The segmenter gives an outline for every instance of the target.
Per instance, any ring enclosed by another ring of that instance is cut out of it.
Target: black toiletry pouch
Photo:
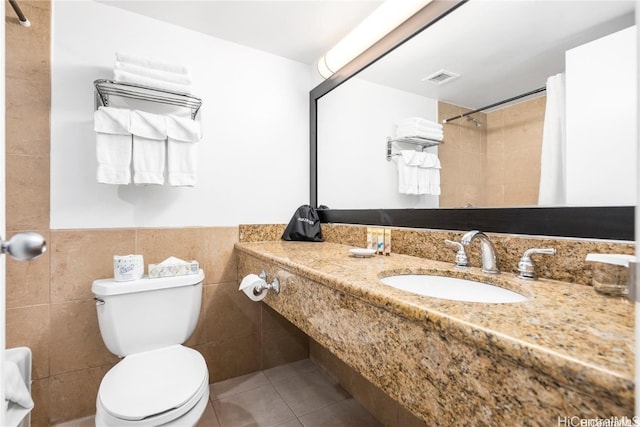
[[[323,242],[319,217],[316,209],[309,205],[301,205],[295,212],[284,232],[282,236],[282,240],[295,241]]]

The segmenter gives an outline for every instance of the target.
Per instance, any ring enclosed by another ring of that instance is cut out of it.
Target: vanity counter
[[[540,389],[552,395],[558,386],[576,393],[611,402],[606,408],[616,408],[621,412],[598,415],[603,416],[632,416],[634,396],[634,304],[625,298],[612,298],[597,294],[592,287],[548,280],[529,281],[518,279],[512,274],[486,275],[477,268],[457,269],[451,264],[398,254],[368,258],[355,258],[349,255],[350,247],[341,244],[274,241],[235,244],[241,254],[266,262],[286,272],[333,290],[412,322],[444,343],[454,342],[473,349],[496,363],[524,367],[545,377]],[[526,303],[494,304],[453,301],[412,294],[382,284],[378,279],[386,275],[411,273],[444,275],[480,281],[512,290],[528,297]],[[343,302],[343,307],[335,307],[326,321],[342,322],[341,327],[349,329],[350,324],[359,329],[354,336],[365,336],[366,332],[353,321],[353,308]],[[288,293],[287,277],[280,277],[283,292],[279,295],[268,294],[265,302],[295,323],[304,324],[308,319],[296,319],[296,313],[282,309],[281,305]],[[442,368],[433,357],[425,356],[417,363],[424,368]],[[405,337],[392,335],[400,332],[391,328],[384,332],[401,345]],[[339,351],[349,352],[342,341]],[[370,378],[380,373],[362,374]],[[346,329],[342,334],[344,338],[350,336]],[[268,271],[271,278],[280,274]],[[581,415],[557,413],[558,416]],[[509,367],[501,375],[509,375]],[[359,369],[367,369],[365,362]],[[423,411],[418,411],[428,421]],[[519,381],[515,375],[511,380]]]

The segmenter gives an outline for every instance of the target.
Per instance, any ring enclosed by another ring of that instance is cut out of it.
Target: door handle
[[[40,256],[46,252],[46,241],[40,234],[33,232],[16,233],[10,240],[5,241],[0,238],[0,251],[2,254],[6,254],[19,261],[30,261]]]

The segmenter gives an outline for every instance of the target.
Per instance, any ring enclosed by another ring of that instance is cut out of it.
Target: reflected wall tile
[[[15,308],[6,309],[6,348],[25,346],[30,348],[32,352],[32,377],[34,380],[48,377],[50,372],[49,368],[50,336],[50,313],[48,304],[44,304]]]
[[[506,206],[505,201],[505,185],[501,184],[496,184],[494,185],[487,185],[486,195],[487,205],[489,206],[493,206],[497,207]]]
[[[49,273],[50,249],[37,259],[27,262],[17,261],[7,256],[6,265],[6,306],[8,308],[49,303],[50,298]],[[46,230],[31,230],[37,232],[43,236],[48,245],[50,245],[50,233]],[[7,236],[10,237],[23,231],[7,231]]]
[[[52,230],[51,235],[51,302],[61,302],[94,298],[90,288],[94,280],[113,277],[113,255],[135,254],[135,230],[128,230],[114,229],[112,230]]]

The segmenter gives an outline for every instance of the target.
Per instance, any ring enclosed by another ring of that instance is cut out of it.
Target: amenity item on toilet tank
[[[197,274],[199,270],[199,264],[196,260],[186,261],[174,257],[170,257],[157,264],[149,264],[148,273],[149,278],[154,278],[169,277],[183,275]]]
[[[117,281],[129,281],[142,278],[144,274],[144,261],[142,255],[130,255],[120,256],[116,255],[114,258],[114,279]]]
[[[94,281],[92,287],[96,300],[96,306],[99,326],[104,343],[111,352],[119,356],[123,356],[164,347],[174,344],[182,344],[190,337],[196,326],[200,312],[204,274],[200,269],[197,274],[154,279],[145,278],[124,282],[118,282],[113,279],[103,279]]]

